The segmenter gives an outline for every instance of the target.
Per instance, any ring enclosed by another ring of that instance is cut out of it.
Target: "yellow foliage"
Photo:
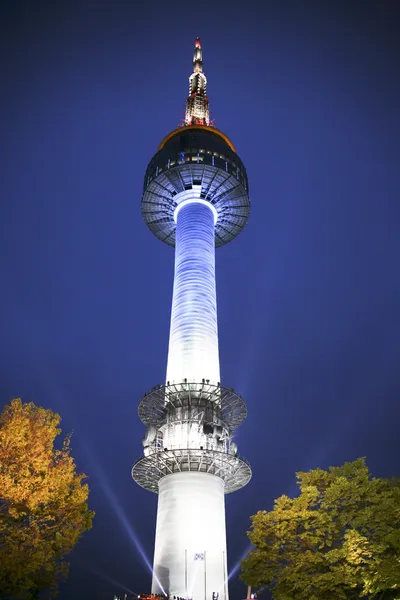
[[[54,442],[62,430],[58,427],[61,419],[59,415],[48,409],[41,408],[32,403],[22,403],[20,399],[15,399],[5,407],[0,418],[0,589],[3,594],[24,599],[35,598],[39,590],[45,587],[56,591],[58,578],[67,574],[68,565],[63,559],[74,547],[83,532],[91,527],[93,512],[88,510],[87,501],[89,490],[85,475],[77,473],[74,460],[70,453],[69,436],[65,439],[60,450],[54,447]]]
[[[339,467],[332,467],[327,471],[319,469],[297,475],[301,495],[293,499],[283,496],[277,499],[271,511],[261,511],[251,517],[252,525],[248,534],[253,548],[242,563],[242,577],[247,584],[271,589],[276,600],[344,600],[348,598],[391,599],[400,597],[400,481],[372,478],[363,458]]]

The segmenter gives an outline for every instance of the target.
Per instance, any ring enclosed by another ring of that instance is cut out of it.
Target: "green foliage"
[[[58,581],[68,574],[68,564],[64,559],[71,551],[84,531],[90,529],[94,513],[88,509],[87,502],[89,491],[84,474],[77,474],[75,463],[70,453],[69,436],[65,439],[60,451],[54,447],[54,441],[61,431],[58,427],[61,419],[59,415],[32,403],[22,403],[20,399],[16,399],[5,407],[0,417],[0,598],[17,598],[21,600],[37,598],[41,589],[49,589],[52,596],[56,594]]]
[[[306,473],[296,473],[301,493],[294,500],[284,495],[277,499],[271,511],[260,511],[251,518],[252,524],[248,536],[254,547],[243,561],[241,578],[248,584],[256,588],[265,587],[271,590],[276,600],[343,600],[357,598],[379,599],[400,598],[400,481],[395,479],[372,478],[363,458],[339,467],[332,467],[327,471],[316,469]]]

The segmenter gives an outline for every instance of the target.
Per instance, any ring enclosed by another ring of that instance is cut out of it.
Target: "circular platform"
[[[218,216],[215,228],[215,243],[217,247],[230,241],[237,236],[246,224],[250,213],[250,203],[246,170],[241,160],[223,134],[212,128],[202,127],[183,127],[171,133],[160,146],[160,149],[150,162],[146,171],[142,201],[142,215],[147,225],[154,235],[169,245],[174,246],[176,226],[174,219],[174,212],[178,204],[176,197],[181,193],[196,189],[196,195],[213,206]]]
[[[218,451],[195,449],[181,449],[169,450],[165,449],[154,453],[137,461],[132,468],[132,477],[140,486],[154,493],[158,493],[158,484],[161,478],[180,472],[197,472],[208,473],[219,477],[225,482],[225,494],[233,492],[245,486],[251,479],[251,467],[245,459]]]
[[[165,422],[168,409],[168,405],[177,408],[186,403],[192,404],[196,403],[203,404],[211,403],[219,408],[219,417],[226,427],[231,431],[235,430],[245,419],[247,415],[247,407],[243,398],[232,389],[224,388],[217,385],[205,383],[183,383],[168,385],[159,385],[143,396],[139,403],[138,411],[139,417],[145,425],[159,427]]]

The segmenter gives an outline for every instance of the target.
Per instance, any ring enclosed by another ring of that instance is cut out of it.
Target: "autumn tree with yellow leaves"
[[[83,533],[90,528],[94,513],[88,509],[87,501],[89,492],[85,474],[76,473],[76,466],[70,451],[70,440],[68,435],[58,450],[54,443],[61,431],[58,426],[61,419],[59,415],[48,409],[41,408],[32,403],[22,403],[20,399],[15,399],[5,407],[0,416],[0,598],[16,598],[20,600],[30,600],[38,597],[41,590],[48,590],[50,598],[56,594],[58,581],[67,576],[68,566],[65,558],[72,550]]]
[[[248,536],[254,548],[249,553],[242,563],[242,578],[247,584],[257,588],[269,588],[275,600],[346,600],[363,598],[377,600],[400,599],[400,483],[398,479],[372,478],[363,458],[339,467],[332,467],[327,471],[318,468],[307,473],[296,473],[301,493],[294,500],[284,495],[277,499],[271,511],[260,511],[251,518],[252,524]]]

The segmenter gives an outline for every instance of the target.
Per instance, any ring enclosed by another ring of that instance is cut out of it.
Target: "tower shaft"
[[[224,487],[222,480],[213,474],[193,472],[179,472],[165,477],[160,481],[154,559],[152,593],[162,593],[162,588],[168,589],[171,596],[209,600],[215,592],[220,592],[220,600],[226,600],[226,549]],[[167,385],[176,384],[186,380],[191,386],[195,407],[198,395],[199,382],[210,381],[216,385],[219,381],[219,368],[215,270],[215,237],[214,226],[216,212],[212,205],[199,198],[198,186],[175,198],[177,205],[175,212],[176,227],[175,268],[167,374]],[[189,413],[184,419],[181,410],[170,411],[169,421],[163,430],[163,445],[169,450],[206,448],[212,446],[201,423]]]
[[[225,518],[224,483],[218,476],[202,473],[183,472],[165,477],[160,481],[156,531],[152,593],[163,593],[168,590],[171,598],[174,596],[199,600],[211,600],[214,593],[218,593],[221,600],[228,600],[227,591],[227,572]]]
[[[193,190],[181,194],[184,198],[177,198],[179,210],[175,211],[177,223],[176,228],[175,269],[167,373],[167,383],[181,383],[185,378],[189,382],[201,382],[203,378],[216,384],[220,382],[215,274],[215,235],[214,228],[215,212],[210,204],[203,201],[198,202]]]

